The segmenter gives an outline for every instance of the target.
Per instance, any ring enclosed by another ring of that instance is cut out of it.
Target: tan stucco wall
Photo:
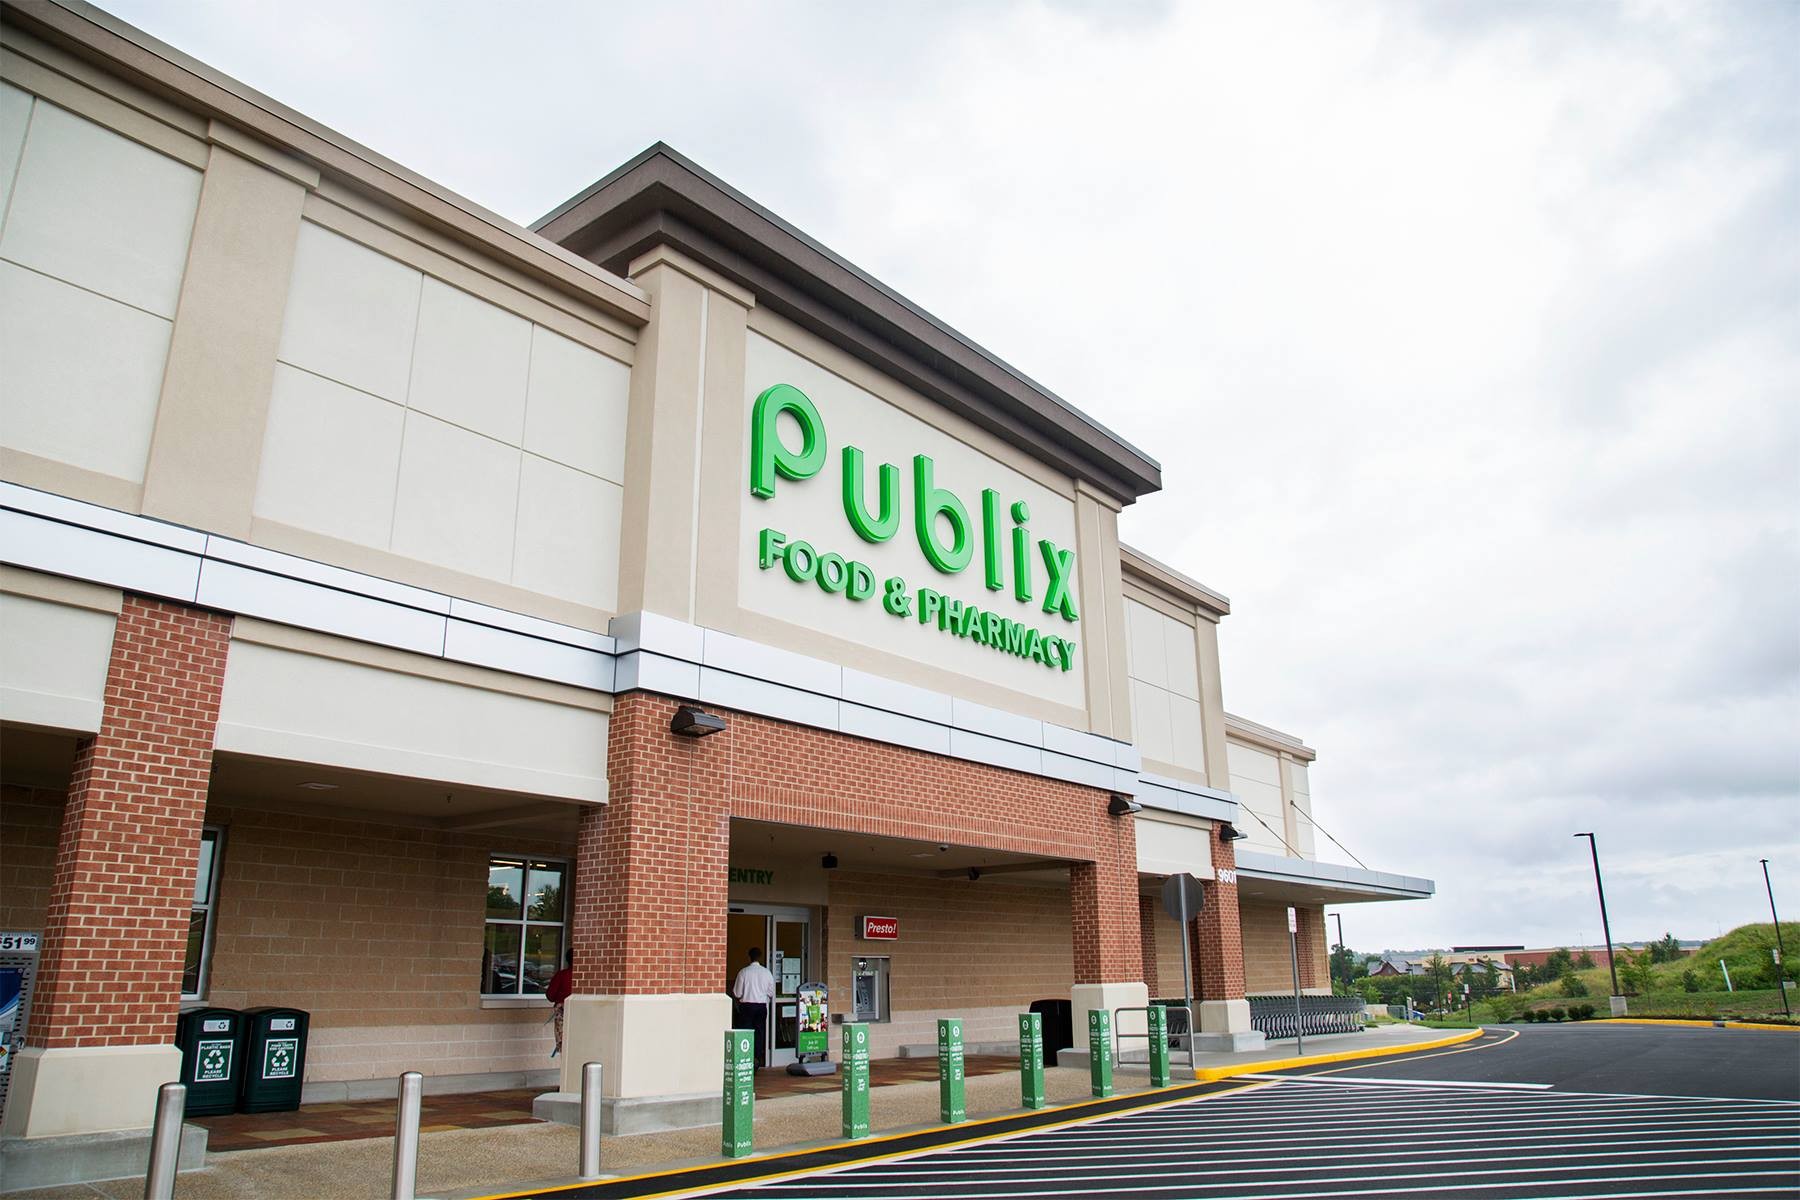
[[[0,431],[0,478],[593,630],[616,612],[625,404],[636,327],[603,306],[642,304],[622,280],[582,297],[543,281],[544,257],[564,255],[517,239],[518,259],[480,252],[412,208],[435,200],[384,175],[382,187],[347,187],[337,171],[353,166],[312,139],[317,162],[163,95],[151,95],[9,24],[3,68],[6,122],[4,227],[0,227],[0,331],[9,373],[9,419]]]

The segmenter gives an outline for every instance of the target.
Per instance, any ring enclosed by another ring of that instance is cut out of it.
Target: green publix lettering
[[[791,384],[775,384],[758,395],[752,415],[750,491],[761,500],[773,498],[779,480],[802,481],[815,476],[825,466],[828,450],[824,422],[809,396]],[[916,590],[919,623],[1063,671],[1071,670],[1076,644],[922,586]],[[958,495],[936,485],[934,459],[919,453],[911,461],[913,531],[923,555],[940,574],[957,574],[972,564],[976,533],[968,510]],[[1030,510],[1024,500],[1005,505],[998,491],[984,488],[979,501],[983,583],[990,592],[1003,592],[1010,564],[1014,599],[1029,605],[1035,598]],[[882,462],[875,472],[873,505],[864,450],[851,444],[842,448],[842,504],[846,520],[861,540],[875,545],[893,539],[902,524],[901,469]],[[805,541],[788,542],[785,533],[765,528],[759,536],[759,565],[767,570],[779,563],[794,582],[815,581],[827,592],[842,593],[855,602],[869,598],[877,588],[867,565],[816,549]],[[1072,623],[1080,620],[1073,592],[1074,552],[1037,538],[1035,559],[1043,565],[1042,611]],[[800,428],[800,447],[793,451],[778,437],[777,424],[785,414]],[[909,600],[888,609],[897,616],[911,612]],[[905,586],[897,579],[888,581],[891,588]]]

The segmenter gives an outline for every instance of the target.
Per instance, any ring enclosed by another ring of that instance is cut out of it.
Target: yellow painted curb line
[[[1656,1026],[1773,1030],[1800,1032],[1800,1025],[1733,1021],[1720,1021],[1701,1019],[1680,1019],[1636,1018],[1625,1017],[1621,1018],[1605,1018],[1594,1021],[1595,1024],[1622,1024]]]
[[[1768,1023],[1725,1021],[1723,1027],[1737,1029],[1778,1030],[1793,1032],[1800,1032],[1800,1025],[1792,1025]]]
[[[1330,1054],[1251,1062],[1221,1067],[1196,1069],[1195,1075],[1198,1080],[1211,1082],[1246,1074],[1256,1074],[1299,1067],[1390,1056],[1443,1048],[1476,1039],[1486,1031],[1481,1027],[1445,1038],[1393,1047],[1370,1047]]]

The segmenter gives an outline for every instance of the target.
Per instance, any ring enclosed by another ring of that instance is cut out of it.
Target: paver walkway
[[[191,1118],[190,1122],[209,1129],[208,1154],[263,1148],[392,1136],[395,1123],[395,1100],[310,1103],[295,1111]],[[424,1096],[421,1106],[421,1133],[490,1128],[533,1123],[532,1103],[545,1089],[517,1089],[500,1091]],[[793,1076],[778,1067],[757,1072],[756,1094],[759,1101],[809,1093],[838,1092],[842,1086],[838,1076]],[[876,1088],[937,1079],[936,1058],[881,1059],[871,1064],[871,1086]],[[965,1075],[971,1078],[1017,1070],[1013,1056],[971,1055],[965,1059]]]

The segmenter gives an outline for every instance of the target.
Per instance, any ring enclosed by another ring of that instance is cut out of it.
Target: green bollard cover
[[[1047,1106],[1044,1076],[1042,1018],[1039,1013],[1022,1013],[1018,1016],[1021,1090],[1022,1107],[1029,1109],[1041,1109]]]
[[[734,1158],[751,1154],[753,1147],[754,1087],[755,1060],[754,1056],[755,1036],[752,1030],[728,1030],[725,1035],[721,1143],[721,1155]]]
[[[1091,1094],[1096,1098],[1107,1098],[1113,1096],[1113,1055],[1110,1014],[1103,1009],[1089,1009],[1089,1043]]]
[[[940,1120],[947,1124],[960,1123],[966,1119],[964,1072],[963,1026],[961,1018],[947,1018],[938,1020],[938,1054],[940,1085]]]
[[[865,1023],[846,1023],[842,1028],[842,1136],[847,1139],[860,1139],[870,1134],[869,1082],[870,1051],[869,1044],[869,1026]]]
[[[1169,1045],[1167,1034],[1167,1007],[1158,1005],[1148,1008],[1147,1032],[1149,1039],[1150,1082],[1152,1087],[1160,1088],[1169,1086],[1172,1082]]]

